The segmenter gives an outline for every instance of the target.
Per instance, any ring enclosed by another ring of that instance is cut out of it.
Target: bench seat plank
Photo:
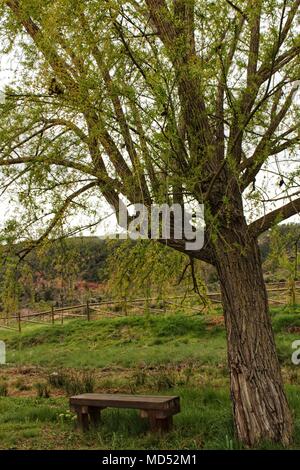
[[[70,399],[70,405],[77,405],[93,407],[105,407],[128,408],[132,408],[146,410],[168,410],[173,409],[179,412],[179,396],[162,396],[140,395],[103,394],[91,393],[86,393],[81,395],[73,396]]]

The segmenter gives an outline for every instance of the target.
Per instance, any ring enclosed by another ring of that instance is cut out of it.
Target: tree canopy
[[[206,220],[208,233],[217,232],[220,219],[225,217],[233,188],[240,188],[248,212],[260,217],[249,226],[258,234],[280,220],[290,217],[300,210],[299,185],[299,101],[297,97],[300,75],[299,0],[230,1],[162,0],[129,1],[109,0],[77,1],[1,0],[2,53],[9,52],[21,57],[16,82],[6,89],[6,102],[1,105],[0,158],[3,191],[17,187],[19,202],[28,209],[15,229],[18,234],[41,241],[49,235],[64,218],[79,210],[93,214],[93,224],[101,218],[99,195],[117,210],[120,193],[129,203],[178,202],[193,199],[206,203]],[[211,256],[204,250],[196,256],[209,261]],[[172,241],[175,247],[184,250],[179,242]]]

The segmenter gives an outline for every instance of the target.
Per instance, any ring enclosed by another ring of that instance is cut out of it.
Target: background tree
[[[298,256],[300,235],[298,225],[289,224],[291,226],[281,225],[274,227],[270,233],[269,240],[269,245],[270,251],[266,263],[264,264],[264,268],[276,273],[277,280],[288,280],[289,288],[289,303],[294,306],[296,305],[296,281],[298,280],[299,266],[300,261]]]
[[[1,301],[2,307],[1,309],[5,318],[8,319],[12,316],[17,314],[19,306],[20,285],[18,281],[18,275],[16,267],[17,260],[12,257],[6,257],[6,265],[5,265],[3,278],[1,284]]]
[[[234,417],[238,438],[250,446],[263,438],[288,444],[292,435],[292,421],[285,394],[272,331],[257,239],[259,235],[280,221],[288,218],[300,211],[298,146],[299,140],[299,107],[298,103],[300,38],[298,29],[300,0],[220,0],[216,2],[208,0],[102,0],[86,1],[64,0],[1,0],[3,47],[23,53],[17,82],[6,91],[6,104],[2,105],[0,139],[4,189],[18,188],[20,201],[27,208],[19,232],[30,240],[35,234],[35,242],[28,241],[28,249],[46,239],[68,217],[78,210],[100,218],[101,204],[96,200],[99,193],[117,212],[120,193],[129,203],[185,202],[193,199],[206,205],[206,241],[202,251],[188,253],[215,266],[220,279],[228,341],[228,356]],[[185,240],[169,240],[168,245],[185,253]]]
[[[18,258],[15,253],[14,249],[14,245],[16,241],[16,224],[13,222],[9,222],[0,237],[0,245],[5,244],[6,248],[4,250],[1,245],[0,256],[0,296],[1,306],[0,310],[2,315],[8,320],[12,315],[16,315],[19,307],[19,298],[21,290],[20,279],[20,274],[17,268],[18,262]]]

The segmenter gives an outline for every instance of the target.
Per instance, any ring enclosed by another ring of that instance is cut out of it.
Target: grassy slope
[[[96,390],[133,393],[180,394],[182,403],[182,412],[176,417],[174,430],[162,439],[148,433],[146,423],[136,417],[136,411],[104,410],[102,427],[86,436],[75,433],[72,418],[69,414],[66,397],[53,397],[46,399],[31,397],[15,397],[11,385],[9,389],[9,396],[0,398],[0,448],[108,448],[112,449],[137,448],[237,448],[238,444],[234,441],[226,364],[226,348],[224,327],[214,320],[197,316],[189,317],[178,314],[164,317],[132,317],[100,320],[91,322],[71,321],[63,326],[28,326],[21,335],[6,331],[0,332],[0,339],[6,341],[9,365],[0,369],[0,375],[3,381],[13,368],[32,365],[41,368],[44,378],[50,372],[59,368],[89,368],[95,370]],[[291,342],[300,338],[300,311],[281,313],[277,311],[272,315],[280,360],[282,364],[290,402],[295,414],[295,440],[293,448],[300,448],[300,367],[291,366]]]
[[[198,316],[188,317],[179,315],[160,317],[122,317],[89,322],[85,321],[73,321],[63,326],[59,325],[45,327],[41,326],[29,327],[21,335],[9,332],[0,333],[1,337],[7,343],[7,362],[15,364],[29,364],[58,367],[94,367],[119,366],[129,367],[133,365],[146,364],[176,363],[186,360],[193,361],[198,360],[204,363],[218,362],[225,352],[224,330],[222,326],[209,325],[209,321]]]

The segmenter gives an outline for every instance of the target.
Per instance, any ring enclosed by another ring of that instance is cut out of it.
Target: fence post
[[[54,323],[54,308],[52,304],[51,309],[51,319],[53,325]]]
[[[63,326],[64,320],[64,311],[62,306],[61,315],[61,323]]]
[[[128,315],[127,304],[127,296],[124,296],[121,304],[122,308],[122,311],[125,315],[126,316]]]
[[[87,300],[86,307],[87,320],[90,321],[90,311],[89,300]]]
[[[17,315],[18,319],[18,330],[20,334],[21,332],[21,315],[19,310]]]
[[[294,307],[295,307],[296,303],[296,294],[295,285],[295,281],[294,279],[290,279],[288,283],[289,303],[289,304]]]

